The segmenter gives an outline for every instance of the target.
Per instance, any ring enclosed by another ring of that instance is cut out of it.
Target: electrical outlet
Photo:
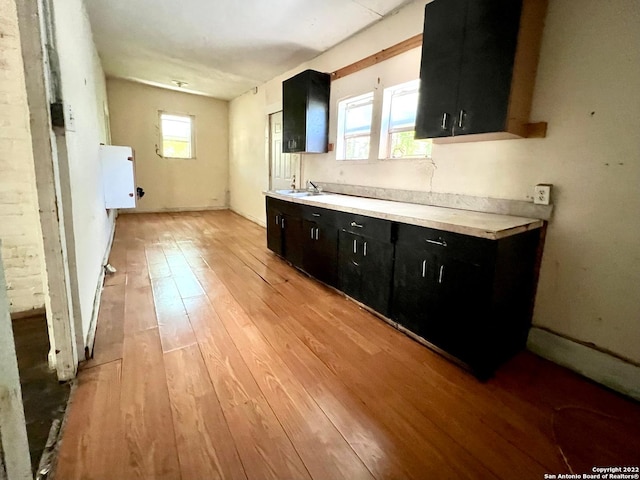
[[[65,129],[68,131],[75,132],[76,129],[75,124],[75,115],[73,111],[71,106],[67,103],[65,111],[66,115],[65,122]]]
[[[551,187],[553,186],[550,184],[539,184],[535,186],[534,197],[534,204],[549,205],[550,203]]]

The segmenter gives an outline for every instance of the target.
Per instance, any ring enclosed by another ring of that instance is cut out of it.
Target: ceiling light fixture
[[[172,80],[172,83],[179,87],[180,88],[186,87],[189,84],[186,82],[176,80]]]

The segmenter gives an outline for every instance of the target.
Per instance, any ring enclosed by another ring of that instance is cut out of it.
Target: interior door
[[[283,131],[283,120],[282,111],[270,115],[270,190],[289,190],[294,182],[298,189],[300,186],[300,154],[290,154],[282,153]]]

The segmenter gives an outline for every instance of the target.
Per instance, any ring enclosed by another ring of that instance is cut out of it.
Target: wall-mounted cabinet
[[[133,148],[124,146],[101,145],[99,152],[103,175],[103,183],[105,202],[105,208],[109,209],[130,208],[135,208],[137,204],[137,191],[135,177],[135,168]]]
[[[330,83],[330,75],[312,70],[306,70],[283,82],[283,140],[282,149],[283,153],[326,153],[328,145],[328,127]]]
[[[547,123],[529,124],[531,105],[547,0],[435,0],[426,5],[420,78],[420,94],[416,122],[416,138],[434,138],[439,143],[489,140],[545,136]]]

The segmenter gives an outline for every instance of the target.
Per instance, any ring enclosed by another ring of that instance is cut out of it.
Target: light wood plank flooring
[[[640,406],[603,389],[529,353],[521,353],[485,384],[397,331],[337,293],[302,274],[266,250],[266,230],[228,211],[199,213],[120,215],[110,261],[119,271],[107,279],[99,315],[94,358],[81,369],[63,434],[55,478],[59,480],[88,479],[431,479],[542,479],[545,473],[584,473],[596,465],[640,464]]]

